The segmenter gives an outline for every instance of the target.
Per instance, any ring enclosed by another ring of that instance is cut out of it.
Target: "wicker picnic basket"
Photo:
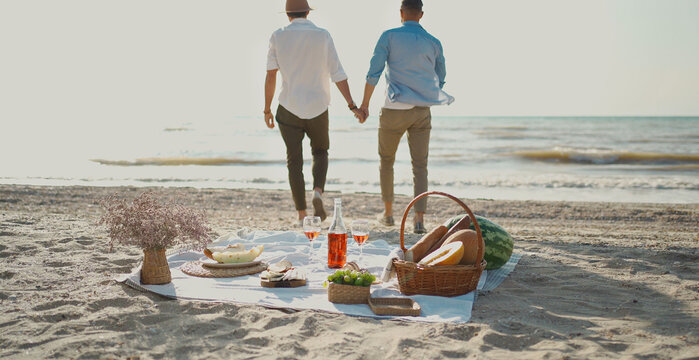
[[[414,295],[418,294],[444,296],[455,296],[465,294],[476,289],[482,272],[486,266],[486,262],[483,258],[485,249],[481,231],[475,216],[469,208],[461,200],[447,193],[434,191],[423,193],[414,198],[408,205],[403,215],[400,232],[400,245],[404,255],[407,251],[404,240],[404,235],[406,219],[410,209],[418,200],[429,195],[440,195],[454,200],[466,211],[474,225],[479,241],[479,246],[476,265],[444,265],[440,266],[422,265],[418,263],[394,259],[393,264],[396,270],[400,291],[407,295]]]

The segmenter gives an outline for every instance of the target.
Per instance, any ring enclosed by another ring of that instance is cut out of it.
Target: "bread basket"
[[[410,295],[418,294],[444,296],[448,297],[466,294],[476,289],[481,275],[486,266],[486,262],[483,258],[485,250],[481,231],[475,216],[465,203],[450,194],[434,191],[421,193],[409,203],[403,214],[400,231],[400,246],[404,254],[407,252],[404,239],[405,223],[410,209],[419,199],[431,195],[437,195],[449,198],[459,204],[467,213],[470,217],[478,237],[477,263],[473,265],[424,265],[413,262],[395,259],[393,261],[397,276],[400,290],[403,294]]]

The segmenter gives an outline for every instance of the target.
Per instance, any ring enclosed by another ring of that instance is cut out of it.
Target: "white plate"
[[[237,268],[248,267],[260,264],[262,261],[256,261],[241,263],[220,263],[207,257],[203,257],[199,260],[205,267],[216,268]]]

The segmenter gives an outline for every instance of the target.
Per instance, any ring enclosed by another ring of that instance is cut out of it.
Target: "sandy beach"
[[[0,357],[14,359],[59,358],[133,358],[146,359],[177,358],[337,358],[360,359],[385,358],[448,358],[537,359],[628,358],[691,359],[699,355],[699,205],[465,200],[474,211],[503,225],[515,238],[515,251],[525,254],[513,273],[494,291],[479,295],[469,324],[430,324],[360,318],[312,311],[283,311],[248,305],[175,301],[135,290],[112,280],[116,274],[127,273],[143,258],[140,249],[119,247],[109,253],[105,228],[95,225],[103,211],[98,201],[114,192],[129,198],[141,193],[145,188],[53,187],[1,185],[0,196]],[[289,191],[155,188],[163,196],[176,197],[182,204],[205,210],[215,236],[239,229],[292,230],[293,207]],[[383,208],[378,194],[342,194],[329,192],[325,199],[342,196],[345,218],[374,218]],[[429,229],[458,212],[458,206],[448,199],[431,199],[425,225]],[[374,221],[371,237],[398,244],[398,227],[385,228]],[[410,198],[398,197],[394,208],[402,213]],[[415,242],[419,236],[409,233],[408,242]]]

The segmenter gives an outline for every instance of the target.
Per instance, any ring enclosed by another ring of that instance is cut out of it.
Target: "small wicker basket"
[[[407,251],[404,240],[404,234],[406,219],[410,209],[418,200],[429,195],[438,195],[447,197],[458,203],[469,215],[474,225],[478,238],[478,251],[476,265],[456,265],[430,266],[402,260],[393,260],[393,264],[396,270],[400,291],[407,295],[421,294],[425,295],[450,296],[463,295],[476,289],[482,272],[486,266],[486,262],[483,258],[485,249],[481,231],[475,216],[469,208],[459,199],[446,193],[433,191],[420,194],[409,203],[403,215],[400,232],[400,245],[405,255]]]
[[[359,286],[330,283],[328,289],[328,300],[333,303],[350,304],[366,304],[370,295],[370,286]]]

